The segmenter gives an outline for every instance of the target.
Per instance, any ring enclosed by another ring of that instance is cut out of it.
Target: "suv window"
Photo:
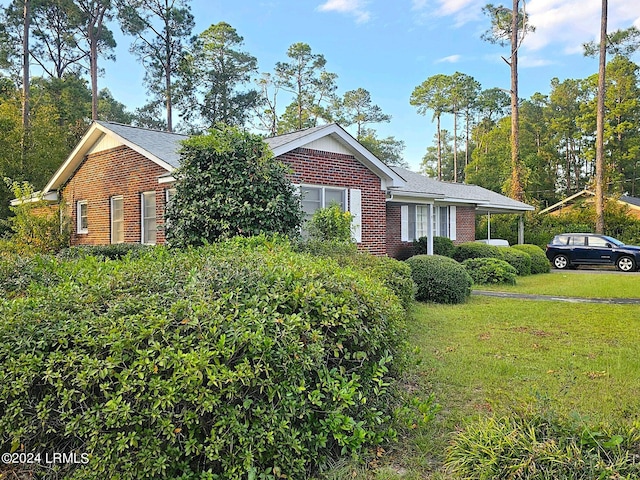
[[[554,239],[552,243],[555,244],[566,245],[568,244],[569,236],[565,235],[557,235]]]
[[[569,240],[569,245],[578,246],[585,246],[586,244],[586,238],[583,236],[571,236]]]
[[[611,244],[607,245],[608,244],[607,240],[601,237],[590,237],[588,238],[589,246],[598,247],[604,247],[611,246]]]

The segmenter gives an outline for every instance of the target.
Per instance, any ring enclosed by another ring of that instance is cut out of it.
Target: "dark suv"
[[[627,272],[636,270],[640,264],[640,247],[627,245],[614,238],[602,235],[585,233],[567,233],[555,236],[551,243],[547,245],[546,252],[547,257],[555,268],[562,269],[575,267],[579,265],[615,265],[619,270]]]

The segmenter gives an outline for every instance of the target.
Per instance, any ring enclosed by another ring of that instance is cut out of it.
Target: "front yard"
[[[524,410],[557,415],[592,430],[602,424],[628,426],[640,419],[640,316],[638,306],[544,302],[472,296],[468,303],[455,306],[421,304],[416,307],[410,327],[411,343],[416,346],[415,384],[426,392],[433,392],[442,408],[435,422],[424,428],[418,428],[389,455],[389,465],[379,471],[378,478],[448,478],[442,466],[445,450],[453,434],[472,421],[489,416],[500,417],[514,411]],[[556,273],[518,278],[518,285],[507,289],[515,292],[592,297],[639,297],[637,276],[578,273]]]

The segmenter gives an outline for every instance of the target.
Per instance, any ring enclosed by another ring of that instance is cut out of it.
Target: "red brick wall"
[[[458,244],[475,240],[475,219],[476,215],[475,211],[475,207],[466,207],[458,206],[456,209],[456,217],[457,235],[454,244]]]
[[[387,254],[386,243],[386,194],[381,189],[381,179],[350,155],[327,152],[303,148],[299,148],[277,157],[290,166],[294,172],[289,177],[293,183],[351,188],[356,188],[362,191],[361,229],[362,233],[362,240],[361,247],[376,255],[383,255]]]
[[[158,226],[157,243],[164,243],[164,233],[162,229],[165,203],[165,190],[169,185],[158,184],[158,176],[165,174],[166,170],[128,147],[123,146],[88,155],[79,168],[62,190],[62,196],[71,220],[71,245],[99,245],[111,243],[110,206],[110,197],[119,195],[123,195],[124,217],[124,243],[141,243],[141,202],[140,193],[156,190],[156,213]],[[77,234],[77,203],[81,200],[87,200],[88,224],[88,234]]]
[[[401,204],[387,203],[386,207],[387,227],[386,239],[387,245],[387,254],[391,257],[401,259],[406,259],[413,255],[413,242],[406,242],[401,240]]]

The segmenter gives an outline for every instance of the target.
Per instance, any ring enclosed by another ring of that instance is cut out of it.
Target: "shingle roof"
[[[265,138],[265,141],[269,146],[272,150],[278,147],[289,143],[304,137],[312,134],[327,127],[327,125],[319,125],[321,126],[312,127],[302,130],[286,134],[276,136],[268,138]]]
[[[180,155],[178,154],[182,141],[188,139],[190,136],[173,133],[137,127],[116,123],[101,121],[97,122],[123,138],[136,145],[175,168],[179,167]]]
[[[620,198],[620,200],[629,204],[637,206],[640,206],[640,198],[623,195]]]
[[[398,190],[398,193],[404,192],[424,194],[427,197],[443,198],[447,201],[455,202],[456,200],[475,203],[479,206],[496,209],[521,210],[534,210],[532,206],[512,199],[479,186],[457,183],[443,182],[403,168],[393,166],[393,170],[400,175],[406,180],[406,186]]]

